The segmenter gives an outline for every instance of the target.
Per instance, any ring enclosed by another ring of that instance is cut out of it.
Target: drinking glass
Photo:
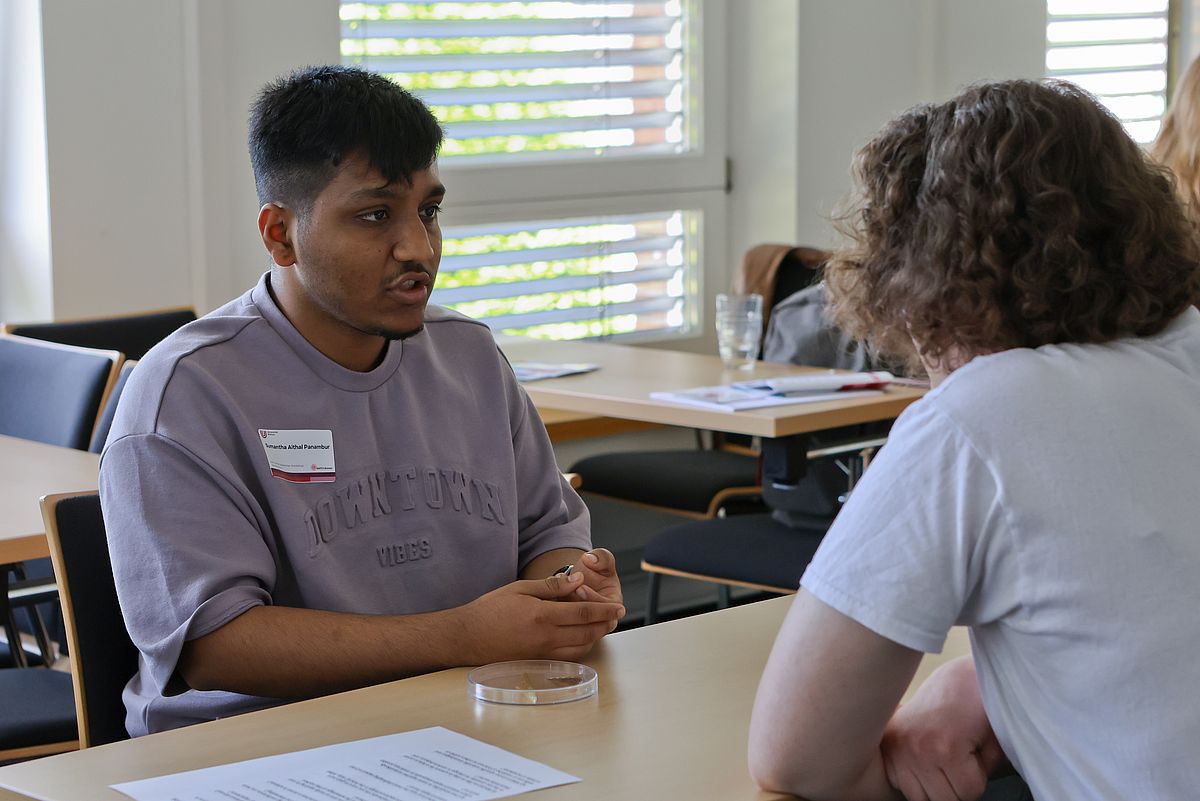
[[[763,318],[763,297],[758,294],[739,295],[735,294],[718,294],[716,298],[716,328],[719,354],[726,369],[751,370],[760,347]]]

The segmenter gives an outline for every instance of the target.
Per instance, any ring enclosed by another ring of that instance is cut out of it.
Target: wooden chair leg
[[[658,622],[658,607],[661,575],[654,572],[648,572],[648,577],[647,606],[645,620],[645,625],[651,625]]]

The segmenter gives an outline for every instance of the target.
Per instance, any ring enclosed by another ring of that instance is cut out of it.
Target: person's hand
[[[462,633],[462,663],[481,664],[498,661],[538,658],[576,660],[587,654],[598,640],[613,629],[625,612],[618,590],[617,601],[576,599],[573,594],[584,586],[585,572],[572,571],[572,575],[553,575],[543,579],[518,580],[495,590],[456,610],[457,622]],[[569,598],[573,603],[555,603]]]
[[[570,576],[581,575],[584,581],[572,593],[559,599],[566,602],[590,602],[623,604],[623,596],[614,555],[608,549],[597,548],[579,555],[571,566]],[[610,631],[616,628],[618,620],[611,623]]]
[[[614,603],[623,604],[623,596],[617,571],[615,557],[608,549],[597,548],[584,554],[575,564],[572,575],[578,572],[584,577],[583,585],[570,596],[570,600],[577,600]],[[613,629],[617,625],[614,620]]]
[[[895,712],[885,729],[881,746],[888,782],[909,801],[974,801],[984,792],[989,775],[1007,761],[984,711],[972,661],[965,657],[943,665],[924,682],[910,701]]]

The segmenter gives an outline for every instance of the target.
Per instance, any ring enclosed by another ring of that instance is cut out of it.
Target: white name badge
[[[281,430],[259,429],[259,434],[272,475],[283,480],[299,483],[328,483],[336,480],[332,431],[328,430]]]

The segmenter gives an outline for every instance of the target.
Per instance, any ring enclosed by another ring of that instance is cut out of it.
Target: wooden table
[[[776,438],[897,417],[907,406],[924,395],[924,389],[890,387],[880,395],[851,397],[830,402],[810,403],[729,412],[696,408],[649,398],[651,392],[676,390],[763,378],[821,372],[813,368],[757,361],[752,371],[725,370],[717,356],[590,342],[504,341],[500,346],[510,360],[557,362],[590,362],[602,366],[595,372],[530,382],[523,385],[537,408],[582,413],[654,423]]]
[[[538,412],[552,442],[557,443],[580,439],[608,436],[663,428],[660,424],[575,412],[564,411],[550,408],[538,408]]]
[[[126,797],[107,788],[110,784],[380,735],[440,725],[581,777],[582,783],[537,792],[536,801],[663,798],[722,801],[779,798],[756,790],[747,772],[745,752],[752,700],[771,645],[792,598],[777,599],[611,635],[585,660],[599,671],[599,695],[562,706],[532,707],[493,705],[466,696],[466,669],[451,670],[0,769],[0,786],[19,793],[0,800],[30,797],[52,801],[101,801]],[[926,656],[914,681],[914,688],[937,664],[968,651],[965,632],[955,629],[942,656]]]
[[[607,416],[645,422],[750,435],[762,437],[762,498],[774,509],[804,511],[806,500],[802,482],[810,452],[809,433],[865,423],[895,419],[909,405],[924,395],[925,389],[892,385],[880,394],[851,396],[832,401],[742,410],[733,412],[707,409],[651,399],[650,393],[826,371],[787,364],[756,362],[751,370],[726,370],[717,356],[589,342],[504,341],[498,344],[511,361],[586,362],[601,365],[598,371],[525,383],[525,389],[539,410],[545,409]],[[849,452],[859,451],[866,442],[842,443]]]
[[[49,556],[38,500],[42,495],[62,491],[94,491],[98,485],[99,456],[88,452],[45,444],[0,434],[0,558],[2,564]]]

